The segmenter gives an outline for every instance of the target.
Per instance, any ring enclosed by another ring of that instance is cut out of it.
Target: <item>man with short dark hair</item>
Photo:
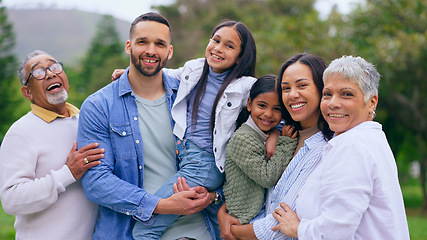
[[[176,172],[177,166],[175,137],[172,132],[174,123],[171,117],[170,110],[175,99],[179,84],[178,80],[163,73],[162,69],[173,54],[170,25],[164,17],[156,13],[146,13],[136,18],[131,25],[129,39],[126,44],[125,51],[130,57],[130,65],[120,78],[87,98],[82,106],[78,135],[78,144],[82,145],[95,140],[106,150],[105,157],[100,165],[87,172],[82,180],[87,197],[100,205],[100,213],[95,230],[94,239],[132,239],[132,230],[137,220],[149,225],[158,214],[169,214],[184,215],[171,225],[161,237],[163,239],[176,239],[182,237],[201,239],[215,238],[211,223],[199,212],[211,203],[215,196],[202,187],[197,187],[189,191],[177,193],[166,199],[161,199],[153,193]]]
[[[0,150],[0,191],[2,205],[6,213],[16,216],[15,223],[16,239],[41,239],[45,240],[70,239],[86,240],[91,238],[94,231],[98,206],[90,202],[86,198],[79,180],[88,169],[99,164],[99,159],[103,157],[103,148],[95,149],[100,144],[91,143],[77,150],[77,145],[76,141],[79,109],[66,102],[68,95],[69,85],[67,76],[63,70],[61,63],[47,53],[38,50],[29,54],[20,66],[19,75],[22,86],[21,92],[31,103],[32,110],[22,117],[12,125],[4,137]]]

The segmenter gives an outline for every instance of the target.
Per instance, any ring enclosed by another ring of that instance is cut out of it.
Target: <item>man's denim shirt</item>
[[[78,134],[78,144],[79,148],[93,142],[98,142],[105,151],[101,164],[88,170],[82,179],[83,188],[88,199],[100,205],[98,219],[93,239],[132,239],[132,230],[136,219],[146,221],[150,219],[160,198],[143,190],[143,174],[144,170],[142,138],[138,122],[138,111],[134,95],[127,78],[129,67],[120,78],[88,97],[83,104],[80,112]],[[163,79],[168,105],[170,111],[176,96],[179,84],[178,80],[170,77],[163,73]],[[174,125],[172,118],[170,118],[172,129]]]

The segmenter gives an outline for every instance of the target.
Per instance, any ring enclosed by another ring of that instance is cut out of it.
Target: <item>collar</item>
[[[304,141],[304,144],[310,149],[315,148],[321,142],[327,143],[323,134],[319,129],[318,132],[313,135]]]
[[[34,114],[46,122],[49,123],[56,119],[57,118],[67,118],[63,115],[61,115],[54,112],[46,109],[34,104],[31,104],[32,113]],[[74,117],[79,113],[79,109],[71,104],[70,103],[66,103],[66,108],[70,116],[70,117]]]
[[[267,134],[260,129],[256,124],[250,115],[248,119],[245,123],[246,124],[252,128],[260,135],[264,142],[267,140],[268,136],[268,134]]]
[[[360,132],[367,129],[375,129],[383,131],[382,130],[382,125],[378,122],[372,121],[366,121],[361,123],[346,131],[342,133],[337,136],[334,134],[333,138],[328,142],[332,145],[336,142],[342,137],[352,133],[353,132]]]

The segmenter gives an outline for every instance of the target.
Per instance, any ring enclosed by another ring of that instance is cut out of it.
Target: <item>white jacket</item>
[[[216,107],[215,126],[213,133],[213,150],[215,157],[217,167],[222,172],[224,172],[226,146],[236,127],[236,120],[242,108],[246,106],[250,90],[256,79],[252,77],[244,77],[234,79],[225,90]],[[171,114],[175,122],[175,126],[173,132],[179,139],[183,139],[187,125],[186,124],[187,103],[186,98],[194,87],[195,87],[202,73],[205,59],[202,58],[187,61],[183,67],[175,70],[169,69],[165,69],[167,74],[180,80],[180,84],[175,102],[172,108]]]

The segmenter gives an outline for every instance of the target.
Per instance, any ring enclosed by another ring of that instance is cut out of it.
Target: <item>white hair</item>
[[[378,89],[379,85],[380,75],[373,64],[360,57],[347,56],[343,56],[343,57],[333,60],[325,70],[323,74],[323,81],[334,75],[338,75],[350,81],[355,82],[359,86],[364,96],[365,103],[376,94],[378,97]]]
[[[25,67],[28,62],[29,61],[34,57],[40,55],[49,55],[49,54],[43,51],[39,50],[35,50],[26,56],[26,57],[21,63],[19,67],[18,74],[22,86],[24,86],[26,83],[27,78],[28,80],[28,74],[25,70]]]

